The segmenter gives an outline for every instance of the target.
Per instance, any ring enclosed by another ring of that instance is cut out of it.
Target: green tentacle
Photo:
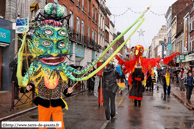
[[[76,78],[72,75],[71,74],[70,72],[66,71],[64,71],[65,73],[68,77],[69,78],[73,80],[74,81],[80,81],[87,80],[93,76],[98,72],[109,63],[114,56],[118,53],[127,42],[131,37],[137,30],[141,25],[144,21],[146,19],[143,18],[142,20],[130,35],[120,46],[121,47],[117,48],[115,52],[103,63],[100,67],[90,74],[85,77],[81,78]]]

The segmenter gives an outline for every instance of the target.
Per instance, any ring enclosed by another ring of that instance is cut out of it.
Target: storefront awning
[[[0,42],[0,47],[6,47],[10,45],[7,43]]]
[[[30,9],[31,11],[35,10],[35,12],[38,11],[39,7],[38,3],[36,2],[35,2],[30,5]]]

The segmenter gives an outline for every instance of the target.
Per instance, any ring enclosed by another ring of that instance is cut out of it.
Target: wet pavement
[[[36,107],[33,103],[32,105],[32,92],[25,93],[25,96],[24,94],[19,92],[19,98],[22,100],[14,99],[14,110],[11,110],[12,94],[12,92],[4,91],[0,91],[0,120],[8,116],[10,116],[17,113],[24,112],[27,110],[32,109]],[[84,85],[78,86],[80,87],[76,86],[75,86],[73,94],[77,94],[78,93],[86,90],[86,86],[84,81]],[[65,96],[64,97],[65,99]]]
[[[121,95],[117,94],[116,101],[116,106],[121,100],[124,96],[124,101],[117,110],[118,115],[114,118],[109,121],[105,119],[104,107],[98,107],[98,103],[97,99],[92,92],[84,92],[66,99],[67,104],[68,102],[69,109],[68,111],[64,109],[64,122],[66,129],[125,129],[183,129],[185,128],[190,129],[194,129],[194,116],[192,112],[191,112],[175,98],[172,95],[164,101],[163,98],[163,91],[161,85],[157,84],[160,87],[158,92],[156,89],[154,92],[149,91],[145,91],[144,94],[141,107],[135,107],[133,101],[126,96],[127,91]],[[9,120],[16,121],[38,121],[38,114],[37,109],[11,119]]]
[[[34,107],[33,106],[31,102],[33,100],[29,100],[32,99],[31,92],[27,93],[26,92],[26,96],[21,93],[19,93],[19,98],[21,98],[21,99],[19,102],[16,98],[14,101],[16,108],[15,106],[14,111],[11,111],[11,105],[12,97],[12,93],[10,92],[1,91],[0,94],[0,119],[9,115],[11,115],[15,113],[19,113],[18,112]],[[23,96],[23,97],[20,96],[24,95]],[[30,99],[28,99],[29,96]],[[24,103],[26,104],[23,104]]]

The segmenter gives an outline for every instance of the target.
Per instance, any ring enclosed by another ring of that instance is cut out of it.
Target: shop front
[[[9,68],[9,64],[14,58],[14,46],[15,41],[13,40],[15,37],[15,32],[12,28],[12,22],[2,19],[0,19],[0,90],[12,91],[12,86],[11,82],[12,72]]]

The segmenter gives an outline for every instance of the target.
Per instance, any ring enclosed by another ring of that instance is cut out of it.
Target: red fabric
[[[99,88],[98,91],[99,92],[98,97],[98,104],[104,103],[103,90],[103,88]]]
[[[134,78],[138,81],[141,81],[141,78]]]
[[[137,100],[142,100],[142,97],[129,96],[129,98]]]
[[[181,78],[183,78],[183,75],[184,71],[181,71]]]
[[[163,62],[164,64],[168,64],[177,54],[180,56],[180,54],[181,53],[177,52],[168,57],[164,58],[163,57]]]
[[[97,76],[102,76],[102,73],[104,72],[102,72],[104,68],[100,70],[97,74]],[[99,68],[102,64],[103,63],[99,62],[97,64],[97,68]]]

